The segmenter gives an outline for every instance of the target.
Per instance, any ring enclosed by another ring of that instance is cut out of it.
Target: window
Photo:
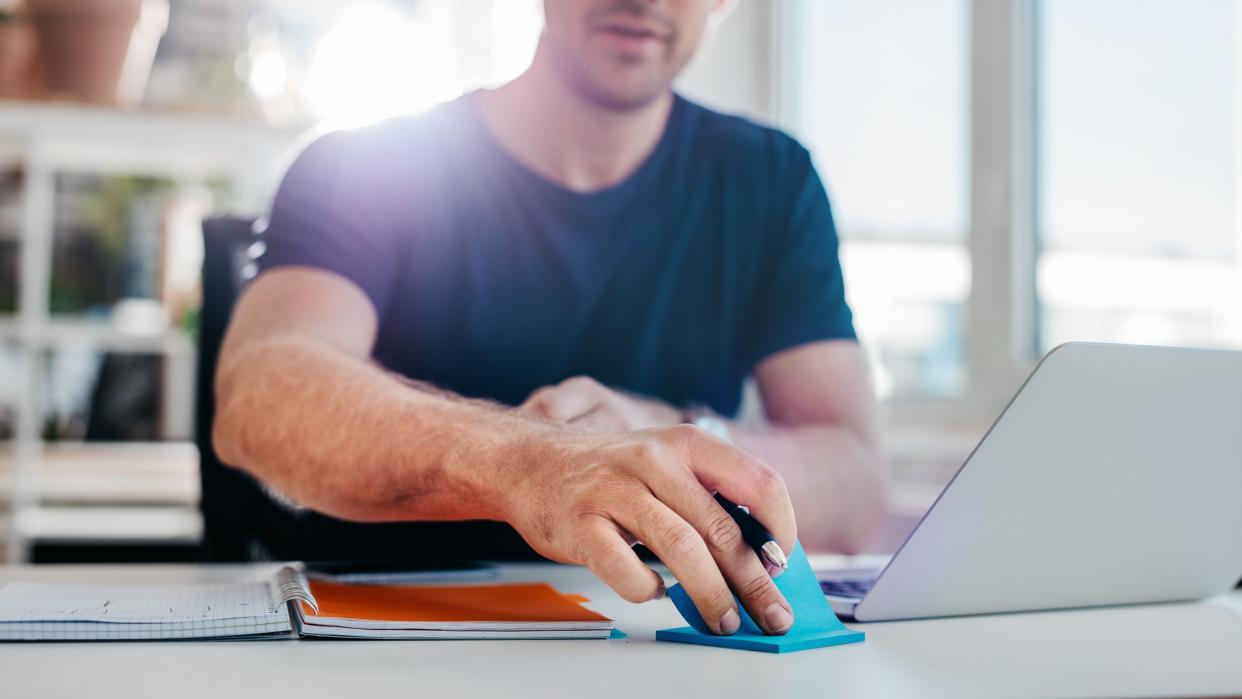
[[[1242,51],[1237,44],[1242,21],[1232,0],[1183,3],[1116,0],[934,0],[796,0],[782,5],[779,115],[812,150],[832,196],[843,246],[847,286],[861,336],[875,360],[882,396],[910,403],[943,396],[963,408],[957,416],[985,418],[1001,408],[1041,353],[1072,340],[1242,347],[1242,224],[1237,210]]]
[[[858,333],[872,356],[879,394],[887,398],[941,398],[958,396],[964,386],[963,318],[971,283],[967,247],[969,224],[969,8],[966,0],[796,0],[783,8],[782,29],[784,79],[780,107],[783,122],[811,151],[831,196],[841,241],[848,297],[854,310]]]
[[[530,64],[542,26],[542,8],[538,0],[505,0],[501,2],[439,1],[402,4],[372,0],[368,2],[340,3],[341,11],[316,48],[309,69],[309,88],[315,110],[328,128],[360,126],[394,115],[420,111],[454,98],[471,89],[499,85],[517,76]],[[257,91],[265,74],[252,70],[251,81]]]
[[[1236,133],[1238,86],[1234,9],[1232,0],[1201,0],[1191,3],[1136,3],[1125,0],[1048,0],[1038,5],[1039,145],[1038,209],[1041,250],[1037,267],[1041,345],[1045,349],[1070,339],[1201,346],[1242,345],[1242,234],[1235,206],[1237,152]]]

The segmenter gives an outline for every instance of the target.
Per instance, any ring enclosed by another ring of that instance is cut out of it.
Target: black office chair
[[[215,413],[214,378],[220,348],[233,305],[247,280],[254,276],[263,247],[262,224],[251,219],[215,218],[203,222],[204,251],[197,379],[196,442],[200,453],[201,507],[204,520],[203,557],[209,561],[288,560],[373,560],[410,561],[422,565],[453,562],[464,558],[529,559],[535,555],[511,527],[493,522],[368,524],[343,521],[308,510],[295,509],[275,500],[254,477],[222,463],[212,447],[211,431]]]
[[[223,464],[215,453],[211,440],[211,430],[215,413],[214,378],[220,347],[234,303],[247,278],[253,275],[262,244],[256,220],[236,218],[218,218],[203,221],[204,253],[202,271],[202,305],[199,322],[195,440],[200,454],[201,508],[204,521],[203,557],[210,561],[240,561],[262,558],[258,536],[265,523],[271,503],[255,480],[246,474]]]

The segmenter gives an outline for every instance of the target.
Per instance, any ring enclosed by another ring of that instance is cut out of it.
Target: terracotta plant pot
[[[28,21],[19,16],[11,16],[0,22],[0,98],[28,98],[38,90],[38,82],[36,54],[37,45],[35,37]]]
[[[160,40],[167,29],[169,5],[167,0],[27,0],[29,16],[38,38],[46,90],[54,97],[65,97],[84,101],[134,106],[141,101]]]

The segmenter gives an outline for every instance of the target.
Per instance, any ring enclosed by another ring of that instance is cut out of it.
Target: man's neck
[[[496,90],[479,93],[477,103],[489,129],[507,151],[536,173],[572,191],[581,192],[597,191],[621,182],[638,169],[659,143],[664,131],[673,102],[672,93],[668,92],[644,106],[631,110],[619,111],[596,104],[578,93],[556,74],[545,53],[540,49],[531,68],[516,80]]]

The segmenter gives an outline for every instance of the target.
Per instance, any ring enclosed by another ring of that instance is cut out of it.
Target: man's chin
[[[670,85],[664,82],[658,82],[651,84],[628,86],[596,83],[580,86],[580,92],[591,102],[602,108],[612,111],[623,112],[638,111],[650,106],[669,93]]]

